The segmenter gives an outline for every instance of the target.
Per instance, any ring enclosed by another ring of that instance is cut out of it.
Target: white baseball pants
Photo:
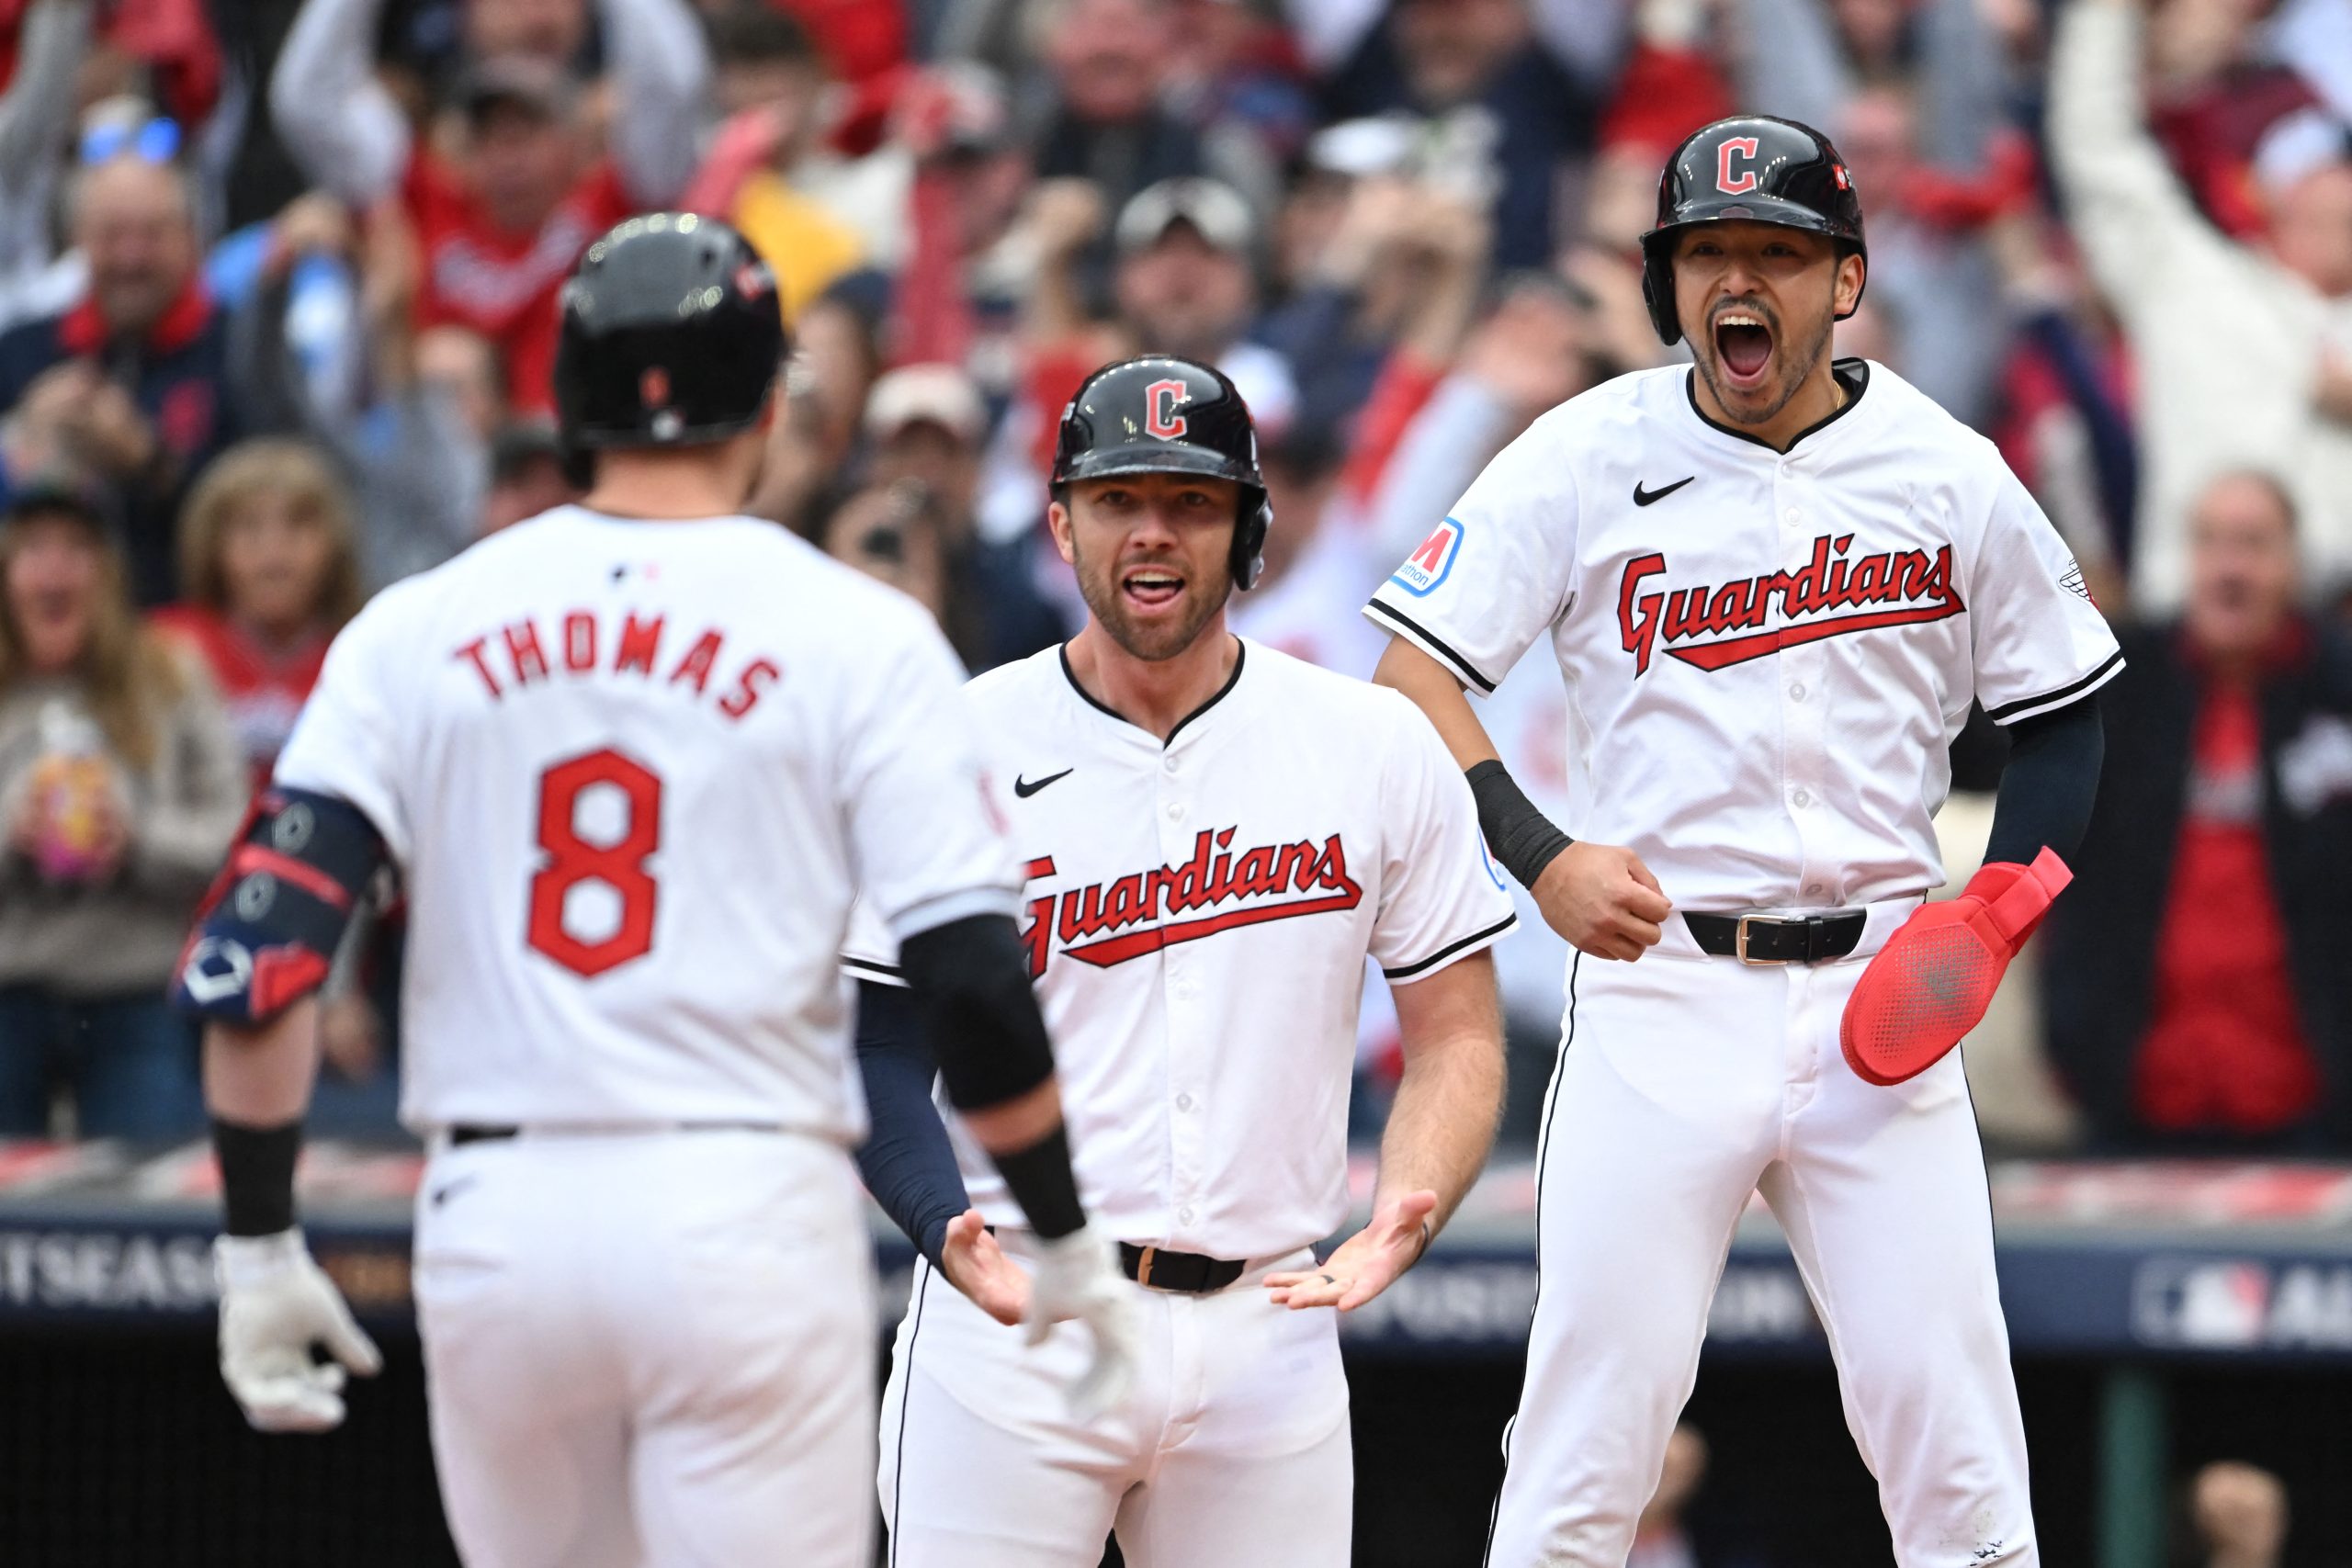
[[[1871,954],[1916,905],[1909,899],[1874,908],[1863,944],[1851,958],[1812,966],[1756,967],[1701,954],[1678,918],[1662,942],[1633,964],[1577,958],[1539,1157],[1539,1292],[1522,1399],[1504,1441],[1508,1461],[1487,1560],[1492,1568],[1623,1568],[1640,1511],[1657,1483],[1668,1436],[1692,1389],[1708,1310],[1742,1211],[1759,1189],[1779,1219],[1830,1341],[1848,1423],[1879,1488],[1899,1568],[2024,1568],[2040,1563],[2029,1506],[2026,1450],[1995,1274],[1989,1194],[1959,1054],[1903,1086],[1875,1089],[1849,1071],[1838,1043],[1840,1012]]]
[[[418,1195],[414,1287],[425,1356],[434,1450],[448,1524],[468,1568],[869,1568],[872,1560],[875,1304],[870,1245],[850,1157],[833,1144],[782,1133],[702,1131],[530,1134],[435,1151]]]
[[[1279,1308],[1266,1300],[1262,1274],[1310,1259],[1306,1254],[1261,1261],[1224,1292],[1199,1297],[1134,1288],[1142,1315],[1142,1353],[1136,1386],[1122,1405],[1090,1428],[1069,1419],[1066,1391],[1091,1352],[1084,1328],[1065,1323],[1038,1348],[1024,1348],[1022,1332],[990,1320],[926,1263],[919,1262],[883,1397],[879,1490],[893,1568],[1094,1568],[1114,1529],[1129,1568],[1346,1568],[1351,1552],[1352,1468],[1347,1392],[1332,1313]],[[1009,1254],[1020,1258],[1021,1238],[1000,1234]]]

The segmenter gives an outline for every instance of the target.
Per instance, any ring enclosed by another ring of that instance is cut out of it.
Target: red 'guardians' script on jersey
[[[1193,856],[1182,866],[1163,866],[1029,900],[1029,922],[1023,934],[1032,979],[1043,976],[1057,934],[1066,955],[1102,969],[1170,946],[1246,925],[1355,908],[1363,897],[1362,886],[1348,874],[1340,836],[1231,852],[1236,828],[1200,830]],[[1049,855],[1027,863],[1027,881],[1056,874],[1055,862]],[[1240,907],[1185,919],[1173,918],[1229,904]]]
[[[1666,576],[1668,565],[1663,553],[1645,554],[1627,562],[1621,583],[1618,611],[1623,649],[1634,655],[1637,673],[1645,672],[1661,635],[1668,655],[1711,671],[1802,644],[1856,632],[1945,619],[1966,609],[1952,581],[1952,549],[1885,551],[1847,559],[1854,536],[1817,536],[1806,566],[1713,584],[1642,592],[1650,578]],[[1764,626],[1775,596],[1789,625]]]

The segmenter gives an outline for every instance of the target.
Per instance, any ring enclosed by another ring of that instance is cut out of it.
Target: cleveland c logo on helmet
[[[1673,257],[1679,233],[1696,225],[1723,221],[1761,223],[1817,234],[1830,241],[1839,255],[1867,256],[1861,207],[1850,173],[1826,137],[1802,123],[1769,116],[1741,115],[1713,122],[1691,133],[1676,148],[1660,177],[1655,225],[1642,236],[1644,296],[1654,327],[1669,345],[1682,338],[1674,299]]]
[[[1048,480],[1058,500],[1068,501],[1063,487],[1125,474],[1191,475],[1231,481],[1238,490],[1238,510],[1229,561],[1234,584],[1245,590],[1254,582],[1272,515],[1258,460],[1254,423],[1237,387],[1215,367],[1169,355],[1148,355],[1104,366],[1088,377],[1063,412]]]
[[[1736,137],[1724,140],[1718,151],[1717,188],[1724,194],[1737,195],[1754,191],[1758,182],[1754,167],[1758,156],[1758,140],[1754,137]],[[1734,163],[1736,157],[1744,165],[1735,175]]]
[[[1171,440],[1182,438],[1186,433],[1188,422],[1177,410],[1189,399],[1186,382],[1179,379],[1166,379],[1154,382],[1146,390],[1146,431],[1157,438]]]

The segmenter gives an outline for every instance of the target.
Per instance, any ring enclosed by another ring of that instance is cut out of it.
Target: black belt
[[[1860,942],[1868,922],[1868,911],[1857,909],[1814,916],[1728,915],[1688,912],[1681,917],[1700,948],[1709,955],[1735,957],[1748,964],[1813,964],[1850,954]]]
[[[1126,1276],[1148,1288],[1182,1293],[1204,1294],[1221,1291],[1239,1279],[1247,1266],[1242,1262],[1121,1242],[1120,1248],[1122,1267]]]
[[[704,1132],[719,1131],[772,1133],[783,1130],[776,1123],[744,1122],[686,1122],[669,1123],[650,1123],[640,1128],[617,1128],[612,1130],[627,1132]],[[447,1131],[450,1146],[516,1138],[525,1130],[517,1124],[454,1124]],[[561,1124],[551,1124],[554,1130],[561,1131]]]

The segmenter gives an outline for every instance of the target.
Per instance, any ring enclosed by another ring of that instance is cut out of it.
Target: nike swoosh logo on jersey
[[[1645,507],[1673,493],[1694,480],[1697,476],[1691,475],[1655,491],[1645,491],[1642,483],[1637,480],[1633,496],[1634,503],[1638,507]]]
[[[458,1178],[433,1192],[430,1199],[432,1205],[436,1209],[440,1208],[459,1192],[474,1185],[478,1178],[470,1175]]]
[[[1016,796],[1026,799],[1071,773],[1075,769],[1066,768],[1060,772],[1032,782],[1017,776],[1013,786]]]

